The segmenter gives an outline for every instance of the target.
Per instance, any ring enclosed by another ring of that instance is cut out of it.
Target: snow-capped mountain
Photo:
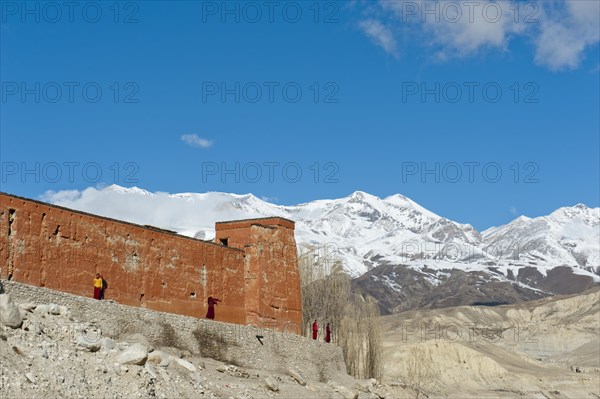
[[[512,259],[529,264],[554,264],[577,265],[589,269],[600,266],[600,220],[598,208],[593,209],[581,204],[575,206],[560,208],[549,215],[531,219],[523,216],[504,226],[490,228],[482,232],[486,251],[498,257]]]
[[[480,233],[468,224],[459,224],[431,212],[409,199],[399,194],[382,199],[360,191],[343,198],[332,200],[320,200],[293,206],[274,205],[250,194],[242,195],[213,192],[199,194],[195,193],[169,194],[113,185],[102,189],[90,188],[80,191],[47,192],[42,199],[54,204],[144,225],[150,225],[203,239],[212,239],[214,235],[214,222],[220,221],[269,216],[280,216],[296,221],[296,236],[301,252],[312,250],[329,260],[340,259],[348,273],[356,277],[379,265],[402,264],[421,269],[425,264],[430,269],[460,269],[466,271],[484,271],[493,266],[507,275],[510,269],[516,274],[521,267],[534,266],[544,275],[548,269],[563,265],[574,267],[577,273],[591,275],[600,264],[600,208],[589,208],[583,205],[558,209],[550,215],[532,219],[521,217],[506,225],[492,228]]]

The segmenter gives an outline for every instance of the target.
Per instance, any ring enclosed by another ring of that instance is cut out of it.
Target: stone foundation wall
[[[301,372],[308,380],[319,381],[338,380],[347,376],[341,349],[333,344],[327,344],[297,335],[271,330],[207,320],[122,305],[109,301],[100,301],[10,281],[2,281],[4,290],[17,302],[50,303],[66,306],[74,317],[79,320],[92,322],[101,328],[103,335],[122,340],[135,333],[143,334],[155,347],[167,346],[187,350],[192,353],[245,367],[285,373],[291,368]],[[261,345],[256,335],[263,336]]]

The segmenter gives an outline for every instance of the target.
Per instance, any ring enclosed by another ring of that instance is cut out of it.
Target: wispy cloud
[[[67,202],[76,201],[80,199],[82,194],[79,190],[64,190],[56,192],[52,190],[48,190],[39,197],[43,201],[56,203],[61,202]]]
[[[359,23],[359,28],[377,45],[384,49],[385,52],[399,59],[399,54],[397,48],[397,44],[393,33],[390,28],[386,26],[380,21],[373,19],[367,19]]]
[[[196,134],[185,134],[180,137],[180,138],[183,142],[189,145],[194,147],[205,148],[209,148],[214,144],[214,140],[210,140],[203,138],[200,137]]]
[[[516,215],[517,214],[517,210],[515,206],[511,206],[509,209],[509,211],[512,215]]]
[[[367,15],[358,25],[370,40],[390,54],[398,55],[397,37],[408,37],[407,42],[431,49],[434,57],[438,60],[469,57],[485,51],[510,52],[510,41],[519,37],[532,44],[532,60],[537,64],[553,70],[574,69],[580,66],[587,50],[600,42],[600,1],[532,1],[528,2],[483,0],[476,2],[459,2],[448,0],[379,1],[376,7],[369,6]]]
[[[535,62],[539,64],[546,66],[553,70],[573,69],[578,68],[583,58],[585,50],[589,47],[596,44],[600,41],[600,1],[567,1],[560,7],[553,7],[551,2],[545,5],[542,15],[539,34],[535,40],[536,48]]]

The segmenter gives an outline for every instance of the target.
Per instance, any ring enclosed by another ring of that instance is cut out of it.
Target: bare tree
[[[367,334],[367,340],[368,346],[367,350],[368,356],[366,364],[366,372],[367,376],[381,380],[383,373],[383,333],[380,320],[379,307],[375,299],[371,297],[368,297],[367,302],[367,325],[369,326]]]
[[[403,385],[412,390],[415,395],[415,399],[423,397],[428,397],[429,394],[433,393],[439,383],[439,379],[441,374],[434,361],[432,355],[431,350],[425,350],[425,348],[412,347],[408,351],[405,363],[404,372],[402,376],[403,381]]]
[[[343,270],[341,262],[327,254],[323,257],[310,247],[304,247],[299,259],[303,312],[303,323],[305,334],[310,336],[313,321],[317,319],[322,328],[328,321],[332,329],[333,342],[342,348],[349,374],[359,378],[374,378],[381,379],[382,373],[382,334],[379,309],[375,300],[370,297],[364,297],[360,294],[352,292],[350,278]]]

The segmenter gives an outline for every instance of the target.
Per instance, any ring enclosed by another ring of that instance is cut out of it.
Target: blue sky
[[[363,2],[82,2],[71,9],[60,2],[1,2],[0,190],[37,199],[46,191],[76,190],[113,183],[166,192],[249,192],[276,203],[289,204],[345,196],[359,189],[383,197],[399,192],[442,216],[483,229],[510,221],[521,214],[538,217],[560,207],[582,203],[596,207],[600,203],[599,1],[475,3],[470,10],[464,2],[377,1]]]

